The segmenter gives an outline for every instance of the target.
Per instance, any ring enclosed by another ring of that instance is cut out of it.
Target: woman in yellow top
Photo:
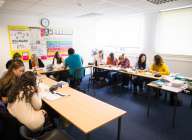
[[[162,57],[159,55],[155,55],[154,58],[154,64],[152,64],[150,68],[150,72],[155,73],[157,73],[161,75],[169,75],[170,73],[168,66],[164,63]]]

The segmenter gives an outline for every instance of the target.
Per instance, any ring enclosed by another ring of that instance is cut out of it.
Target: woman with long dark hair
[[[137,68],[135,69],[142,70],[146,70],[146,63],[147,59],[146,54],[142,53],[143,54],[140,54],[137,62],[135,67]]]
[[[62,57],[60,56],[58,51],[57,52],[56,51],[52,62],[53,66],[55,64],[61,64],[62,62]]]
[[[1,77],[0,82],[0,95],[1,99],[5,104],[7,101],[7,99],[8,93],[12,86],[16,83],[18,78],[22,75],[25,70],[25,68],[23,62],[20,60],[14,60],[10,66],[9,67],[8,71]]]
[[[141,71],[145,71],[147,68],[147,63],[146,65],[147,59],[146,54],[142,53],[143,54],[140,54],[136,64],[135,67],[136,70]],[[140,77],[133,77],[133,81],[132,79],[134,87],[134,94],[138,94],[137,87],[139,87],[139,91],[142,92],[143,92],[143,87],[144,79]]]
[[[8,101],[8,106],[7,108],[10,114],[16,118],[19,122],[23,124],[29,129],[34,132],[36,132],[42,129],[45,121],[45,117],[46,111],[42,110],[41,111],[42,101],[38,94],[38,90],[36,82],[36,76],[33,72],[27,71],[29,72],[26,72],[20,77],[18,81],[9,92]]]

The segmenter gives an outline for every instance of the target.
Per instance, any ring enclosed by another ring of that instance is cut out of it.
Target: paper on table
[[[163,84],[162,89],[167,90],[173,92],[178,93],[182,91],[187,87],[185,86],[183,86],[179,88],[170,86],[171,85],[164,85]]]
[[[63,97],[57,94],[53,94],[50,92],[46,92],[48,93],[40,93],[40,95],[42,98],[52,101],[60,98]]]

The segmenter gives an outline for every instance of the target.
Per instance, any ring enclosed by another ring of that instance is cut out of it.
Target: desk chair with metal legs
[[[69,83],[70,87],[71,87],[80,91],[85,92],[87,91],[84,91],[84,90],[80,88],[80,85],[82,80],[85,75],[85,68],[83,67],[79,68],[78,68],[74,70],[74,75],[69,77]]]
[[[30,134],[32,133],[24,126],[21,126],[20,129],[20,134],[24,139],[29,140],[74,140],[63,130],[55,129],[45,132],[42,134],[38,136],[34,136]]]

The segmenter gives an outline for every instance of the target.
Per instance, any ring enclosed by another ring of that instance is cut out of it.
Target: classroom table
[[[90,96],[69,87],[65,87],[57,90],[57,91],[61,93],[67,94],[70,96],[65,96],[53,101],[48,100],[44,99],[42,100],[46,103],[58,113],[63,117],[73,124],[75,126],[81,130],[86,135],[86,139],[89,139],[90,135],[91,132],[100,127],[116,119],[118,119],[117,140],[120,140],[122,116],[126,114],[126,111],[123,110],[103,102]],[[45,77],[40,80],[45,84],[49,85],[50,86],[57,83],[53,80]]]
[[[153,81],[158,80],[163,78],[164,76],[159,77],[155,77],[153,73],[146,72],[140,71],[136,71],[129,69],[123,69],[119,67],[115,66],[101,65],[99,66],[93,66],[93,68],[101,69],[105,70],[114,71],[130,75],[135,76],[141,77],[145,78],[150,79]],[[159,90],[162,90],[166,91],[166,95],[167,93],[167,92],[173,95],[174,98],[176,98],[177,94],[181,93],[182,91],[186,89],[186,87],[179,88],[175,88],[167,86],[163,86],[161,87],[157,85],[152,82],[148,83],[147,86],[151,88],[155,88]],[[176,112],[177,106],[175,102],[173,108],[172,122],[172,126],[174,128],[175,126],[175,122]],[[149,117],[150,107],[150,95],[148,94],[147,93],[148,97],[148,102],[147,113],[147,117]],[[190,80],[192,79],[192,78],[188,77],[183,77]],[[190,105],[192,108],[192,101],[191,99],[191,105]],[[175,99],[173,100],[175,101]]]
[[[70,69],[66,69],[62,67],[58,68],[54,68],[54,69],[49,71],[44,68],[40,68],[36,69],[36,72],[39,74],[51,74],[59,72],[66,72]]]
[[[137,76],[150,79],[157,80],[161,78],[162,77],[155,77],[153,73],[142,71],[133,70],[129,68],[122,68],[115,66],[104,65],[100,65],[98,66],[91,66],[94,68],[106,70],[119,72],[120,73],[129,74],[127,75]]]
[[[183,91],[187,88],[185,85],[181,87],[173,87],[167,84],[162,86],[160,86],[154,83],[155,82],[151,82],[147,84],[148,87],[153,88],[160,90],[166,91],[165,93],[167,96],[167,92],[171,94],[172,94],[174,99],[173,98],[174,103],[173,107],[172,122],[172,126],[174,129],[175,125],[176,113],[177,105],[176,100],[177,102],[177,94],[181,93]],[[150,96],[148,92],[148,102],[147,113],[147,117],[149,117],[150,111]]]

